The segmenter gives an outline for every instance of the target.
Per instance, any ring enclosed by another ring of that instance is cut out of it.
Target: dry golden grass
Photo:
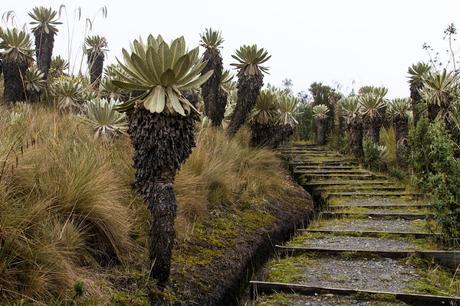
[[[128,190],[114,170],[111,160],[110,147],[93,141],[89,130],[72,115],[59,116],[53,112],[46,109],[19,105],[10,110],[1,108],[0,169],[4,169],[1,175],[0,187],[2,195],[0,202],[0,235],[3,243],[0,254],[0,287],[4,288],[2,299],[13,299],[21,296],[34,300],[45,300],[62,296],[75,282],[83,277],[78,273],[81,267],[86,266],[117,263],[121,261],[129,248],[130,210],[125,206]]]
[[[192,229],[194,223],[204,217],[211,211],[216,210],[220,207],[233,207],[238,208],[242,206],[255,205],[259,202],[280,197],[288,187],[286,182],[287,174],[282,165],[280,160],[273,151],[250,148],[248,144],[249,134],[244,128],[235,138],[229,140],[224,131],[210,128],[201,131],[197,137],[197,145],[193,152],[182,168],[176,179],[175,189],[177,194],[178,207],[177,230],[180,238],[186,238]]]
[[[93,139],[91,130],[73,114],[61,115],[49,108],[18,104],[10,109],[0,105],[0,233],[0,304],[10,304],[21,299],[39,304],[65,300],[74,296],[73,286],[80,281],[85,282],[85,292],[92,297],[105,296],[106,303],[111,284],[94,271],[104,271],[108,265],[123,263],[127,265],[144,258],[148,215],[142,200],[132,189],[134,174],[132,167],[132,150],[128,136],[123,136],[110,142],[99,142]],[[176,226],[179,240],[186,239],[191,234],[196,223],[204,221],[208,215],[218,213],[220,209],[246,209],[272,199],[286,197],[286,191],[290,188],[286,172],[273,151],[250,148],[248,144],[248,132],[243,130],[233,139],[228,139],[223,131],[210,128],[201,130],[197,136],[197,146],[177,176],[175,186],[178,204],[178,214]]]
[[[390,164],[394,164],[396,161],[396,137],[395,132],[393,127],[389,127],[391,128],[382,128],[381,131],[381,143],[387,148],[388,152],[387,157],[388,155],[386,162]]]

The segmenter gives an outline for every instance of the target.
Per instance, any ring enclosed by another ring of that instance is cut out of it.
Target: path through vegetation
[[[251,283],[251,292],[255,305],[404,305],[409,304],[432,305],[460,305],[460,278],[454,272],[458,266],[460,257],[458,252],[444,248],[436,242],[436,227],[431,214],[429,201],[421,195],[407,190],[404,184],[361,168],[357,162],[320,147],[300,144],[282,148],[282,152],[288,159],[296,180],[313,195],[320,208],[319,216],[307,229],[299,230],[299,234],[283,246],[277,246],[277,255]]]

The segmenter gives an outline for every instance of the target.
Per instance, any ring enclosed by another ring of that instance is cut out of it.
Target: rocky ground
[[[401,300],[401,294],[411,293],[417,301],[427,305],[437,304],[423,295],[432,295],[440,304],[446,296],[452,305],[460,301],[460,278],[439,263],[431,259],[422,258],[414,251],[443,250],[443,246],[436,242],[436,225],[432,218],[429,201],[419,194],[406,190],[401,183],[363,169],[351,160],[319,147],[305,145],[286,148],[282,150],[291,162],[293,173],[301,185],[326,204],[316,220],[284,246],[279,248],[279,256],[268,263],[258,279],[253,281],[253,288],[257,293],[253,303],[257,305],[407,305]],[[256,282],[260,281],[268,282],[262,286]],[[345,291],[352,288],[353,292]]]

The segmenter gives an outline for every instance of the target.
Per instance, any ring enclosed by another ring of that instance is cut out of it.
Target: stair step
[[[303,170],[303,169],[316,170],[320,169],[327,170],[349,170],[360,169],[362,168],[351,166],[319,166],[321,165],[316,166],[308,165],[310,166],[300,165],[299,166],[295,166],[296,169]]]
[[[432,214],[408,213],[396,212],[381,213],[363,212],[343,212],[328,211],[319,213],[321,217],[330,218],[336,218],[359,217],[365,217],[379,219],[402,219],[406,220],[429,219],[435,216]]]
[[[328,175],[341,174],[351,174],[349,175],[356,174],[366,174],[371,175],[373,174],[365,170],[359,170],[361,169],[355,170],[328,170],[320,169],[316,170],[306,169],[302,169],[294,168],[294,173],[297,174],[308,174],[306,175],[313,174],[324,174]]]
[[[377,209],[396,208],[430,208],[433,206],[430,204],[352,204],[348,205],[344,204],[345,205],[329,205],[329,208],[334,210],[341,209],[365,208]]]
[[[331,185],[333,186],[328,186],[314,189],[315,192],[331,192],[338,191],[345,192],[349,191],[350,192],[363,190],[368,191],[374,190],[375,191],[404,191],[405,189],[404,187],[392,186],[378,186],[376,185],[372,186],[373,185],[367,186],[359,186],[339,185],[335,185],[337,186]]]
[[[394,251],[382,250],[356,249],[344,248],[331,248],[313,247],[291,246],[285,246],[275,245],[276,250],[283,255],[292,256],[296,256],[308,253],[320,253],[330,255],[335,255],[348,254],[352,253],[367,256],[377,256],[396,259],[399,258],[404,258],[412,255],[416,255],[425,258],[435,259],[443,265],[454,271],[455,271],[460,264],[460,251],[448,250],[392,250]]]
[[[340,179],[353,180],[353,179],[360,180],[369,180],[367,181],[378,179],[385,179],[387,178],[383,176],[379,176],[371,174],[308,174],[304,173],[302,174],[298,173],[294,173],[295,175],[299,175],[300,181],[302,185],[309,182],[311,180],[325,180],[327,181]],[[302,179],[306,181],[302,182]]]
[[[382,197],[408,197],[406,196],[417,197],[424,195],[420,193],[406,192],[392,192],[394,193],[386,192],[332,192],[327,194],[328,197],[373,197],[377,196]]]
[[[338,174],[330,173],[317,173],[299,172],[295,172],[297,171],[293,172],[298,175],[302,175],[304,177],[320,177],[341,178],[385,178],[383,177],[379,177],[373,174],[365,173],[350,173],[352,174],[346,173],[336,173]]]
[[[416,238],[438,237],[440,234],[435,233],[423,232],[412,232],[390,231],[373,231],[365,230],[367,231],[351,230],[333,230],[311,229],[299,229],[298,232],[321,233],[335,235],[344,235],[357,236],[376,237],[388,235],[403,236],[412,236]]]
[[[383,180],[365,180],[361,181],[357,180],[341,180],[339,181],[311,181],[307,183],[303,184],[303,186],[324,186],[345,185],[370,185],[368,186],[377,185],[393,185],[394,183],[389,181]]]
[[[344,295],[354,295],[371,296],[391,296],[398,300],[405,302],[412,305],[455,305],[460,302],[460,298],[458,297],[421,294],[398,292],[377,291],[371,290],[350,289],[320,286],[313,286],[306,284],[278,283],[280,282],[251,281],[250,286],[251,298],[255,299],[258,294],[269,294],[282,292],[285,293],[294,293],[306,295],[331,294]]]
[[[299,164],[314,166],[319,166],[323,165],[324,166],[343,165],[359,165],[356,161],[352,160],[337,160],[325,161],[321,161],[307,160],[303,159],[305,160],[293,160],[288,163],[292,165],[297,164],[301,165]]]

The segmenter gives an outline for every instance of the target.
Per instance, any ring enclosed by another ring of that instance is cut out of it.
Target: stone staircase
[[[317,219],[306,229],[299,230],[297,235],[285,245],[276,247],[278,256],[268,263],[256,280],[251,281],[252,304],[257,305],[460,305],[460,281],[458,267],[460,260],[460,252],[444,248],[436,242],[436,231],[427,230],[436,228],[430,204],[422,194],[408,190],[402,183],[364,169],[354,160],[318,146],[302,144],[295,144],[279,149],[289,162],[290,170],[297,181],[312,194],[319,211]]]

